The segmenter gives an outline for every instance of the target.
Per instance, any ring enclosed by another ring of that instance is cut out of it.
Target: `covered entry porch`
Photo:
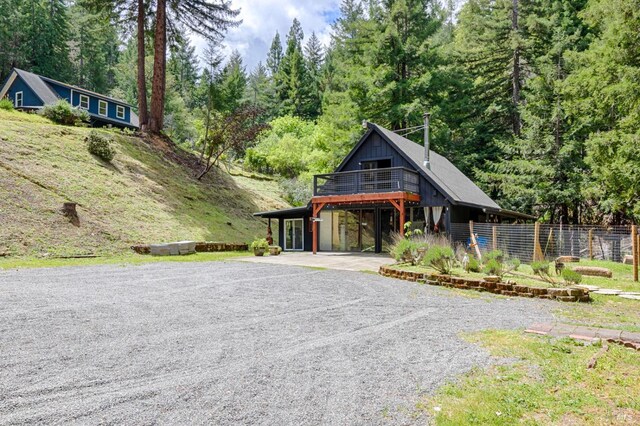
[[[406,221],[411,215],[407,215],[408,210],[413,206],[418,206],[420,199],[419,194],[404,192],[393,192],[389,193],[361,194],[312,197],[312,250],[314,254],[319,251],[362,252],[380,253],[388,250],[392,237],[392,232],[402,232]]]

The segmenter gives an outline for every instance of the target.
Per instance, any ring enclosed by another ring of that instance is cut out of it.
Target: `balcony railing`
[[[314,196],[340,195],[359,194],[363,193],[402,192],[419,193],[419,177],[417,172],[401,167],[390,168],[374,169],[342,172],[338,173],[314,175]]]

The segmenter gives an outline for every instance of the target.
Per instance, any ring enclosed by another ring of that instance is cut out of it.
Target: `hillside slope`
[[[201,182],[194,179],[192,171],[180,163],[188,163],[189,156],[173,149],[135,137],[124,136],[115,131],[103,131],[113,138],[118,153],[110,166],[88,153],[83,139],[91,129],[60,126],[36,115],[0,110],[0,254],[10,255],[61,256],[89,254],[104,255],[126,251],[131,244],[178,240],[204,240],[242,242],[265,234],[265,223],[251,216],[255,211],[287,206],[279,195],[274,181],[252,179],[246,176],[233,177],[216,169]],[[64,201],[77,202],[81,226],[75,227],[59,212]]]

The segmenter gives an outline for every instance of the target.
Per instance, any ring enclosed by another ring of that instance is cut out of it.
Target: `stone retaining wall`
[[[244,243],[232,243],[210,242],[197,242],[195,248],[196,252],[214,252],[237,251],[248,251],[248,244]],[[139,254],[150,254],[150,245],[135,245],[130,247],[133,251]]]
[[[414,282],[424,282],[428,284],[463,289],[469,289],[479,291],[483,291],[510,296],[514,296],[547,299],[553,299],[566,302],[587,302],[591,301],[589,290],[580,288],[556,288],[534,287],[519,284],[511,282],[493,282],[483,279],[466,278],[444,275],[401,270],[387,266],[381,266],[379,272],[383,276],[401,279]]]

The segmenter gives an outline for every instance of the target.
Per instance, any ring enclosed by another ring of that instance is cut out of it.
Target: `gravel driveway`
[[[46,423],[181,424],[422,424],[426,419],[413,417],[417,399],[475,365],[486,365],[490,360],[484,351],[459,339],[459,332],[490,328],[519,328],[534,322],[550,321],[550,302],[516,298],[462,297],[448,290],[356,272],[319,270],[290,266],[224,262],[216,263],[166,263],[137,266],[105,266],[7,271],[0,271],[0,424]]]

